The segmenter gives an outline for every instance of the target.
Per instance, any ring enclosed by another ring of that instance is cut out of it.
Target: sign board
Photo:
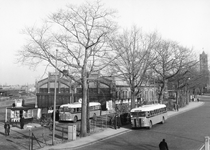
[[[18,107],[22,107],[22,99],[15,99],[15,106]]]

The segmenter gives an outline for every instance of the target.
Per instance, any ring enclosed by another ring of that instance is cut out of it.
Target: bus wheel
[[[75,116],[73,122],[76,123],[78,119],[77,116]]]
[[[164,116],[162,119],[162,122],[160,123],[164,124],[165,120]]]
[[[149,128],[150,130],[152,127],[152,121],[150,121]]]

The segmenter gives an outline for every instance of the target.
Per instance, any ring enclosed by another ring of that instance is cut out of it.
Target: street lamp
[[[55,138],[55,120],[56,106],[56,90],[57,86],[56,88],[57,80],[57,55],[58,51],[56,48],[56,56],[55,71],[55,77],[54,92],[54,101],[53,116],[53,134],[52,143],[54,146]]]
[[[32,126],[31,125],[27,125],[27,128],[29,132],[29,150],[32,150],[33,149],[32,140],[32,134],[31,136],[32,132]]]

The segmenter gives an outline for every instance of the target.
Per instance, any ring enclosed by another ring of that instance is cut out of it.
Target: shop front
[[[14,124],[20,123],[22,121],[25,123],[23,124],[29,123],[33,121],[33,118],[37,118],[38,109],[34,106],[36,105],[32,103],[33,104],[24,104],[23,101],[25,100],[21,99],[17,99],[16,101],[15,99],[15,103],[11,106],[13,107],[8,107],[6,108],[5,121],[11,121],[9,122],[13,125]]]

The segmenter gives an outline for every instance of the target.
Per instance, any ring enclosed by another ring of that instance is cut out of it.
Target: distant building
[[[208,79],[210,79],[209,75],[208,62],[208,56],[203,50],[202,55],[201,53],[199,58],[200,62],[200,72],[202,76],[203,76],[205,81],[206,81],[206,85],[204,85],[203,89],[205,93],[205,90],[209,90],[210,88],[210,80]]]
[[[200,72],[204,72],[208,71],[208,56],[209,55],[205,54],[204,50],[202,54],[200,54],[200,59],[199,57],[200,61]]]

